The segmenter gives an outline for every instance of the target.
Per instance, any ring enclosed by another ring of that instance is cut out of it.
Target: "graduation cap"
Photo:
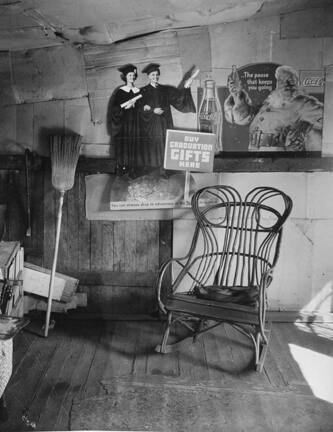
[[[135,65],[131,64],[127,64],[118,68],[118,72],[119,71],[124,74],[124,76],[131,72],[137,73],[137,67]]]
[[[150,63],[142,69],[142,72],[147,74],[148,76],[151,72],[156,71],[159,73],[160,73],[160,64],[154,63]]]

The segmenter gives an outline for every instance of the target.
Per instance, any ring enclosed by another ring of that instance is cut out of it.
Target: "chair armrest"
[[[258,288],[259,288],[258,305],[258,312],[259,324],[262,331],[264,330],[264,324],[266,316],[267,302],[266,295],[266,291],[268,287],[272,281],[273,277],[274,266],[273,266],[264,271],[261,277],[260,282]]]
[[[182,261],[187,261],[188,257],[184,257],[180,258],[171,258],[164,262],[161,266],[159,270],[157,279],[156,284],[156,292],[158,304],[159,308],[166,314],[166,310],[162,301],[161,296],[163,289],[162,285],[164,280],[164,278],[168,269],[173,263],[178,263],[176,264],[180,265],[184,270],[185,264],[182,263]],[[169,287],[173,285],[174,284],[170,283]]]
[[[271,283],[273,279],[273,274],[275,267],[276,266],[271,266],[273,267],[267,268],[262,274],[259,283],[259,288],[260,294],[265,292],[265,291]]]

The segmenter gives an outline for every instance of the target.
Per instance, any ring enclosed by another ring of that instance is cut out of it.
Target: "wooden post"
[[[190,204],[190,196],[189,198],[190,190],[190,183],[191,175],[190,171],[186,171],[185,174],[184,194],[184,204]]]

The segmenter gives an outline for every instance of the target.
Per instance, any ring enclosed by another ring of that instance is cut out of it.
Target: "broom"
[[[71,189],[74,185],[75,171],[79,156],[82,136],[74,134],[72,135],[54,135],[50,137],[50,149],[52,173],[52,184],[54,188],[60,192],[58,212],[57,214],[56,233],[54,252],[52,268],[50,278],[46,316],[44,331],[44,337],[48,336],[50,317],[51,312],[53,291],[57,260],[62,216],[62,210],[65,192]]]

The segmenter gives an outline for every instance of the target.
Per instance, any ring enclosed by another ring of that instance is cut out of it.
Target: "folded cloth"
[[[0,340],[7,340],[12,338],[23,328],[30,323],[29,319],[5,315],[0,315]]]
[[[0,314],[0,398],[1,398],[11,376],[12,372],[13,350],[13,338],[17,333],[20,330],[28,324],[29,320],[25,318],[15,317],[3,315]],[[4,407],[0,407],[0,417],[4,417]]]
[[[6,387],[11,376],[12,370],[13,343],[11,338],[7,340],[0,340],[0,396],[1,398]]]
[[[258,297],[258,291],[257,287],[245,287],[239,286],[227,287],[215,285],[209,286],[198,286],[194,287],[194,293],[196,297],[211,300],[230,303],[236,303],[251,306],[256,306]]]

